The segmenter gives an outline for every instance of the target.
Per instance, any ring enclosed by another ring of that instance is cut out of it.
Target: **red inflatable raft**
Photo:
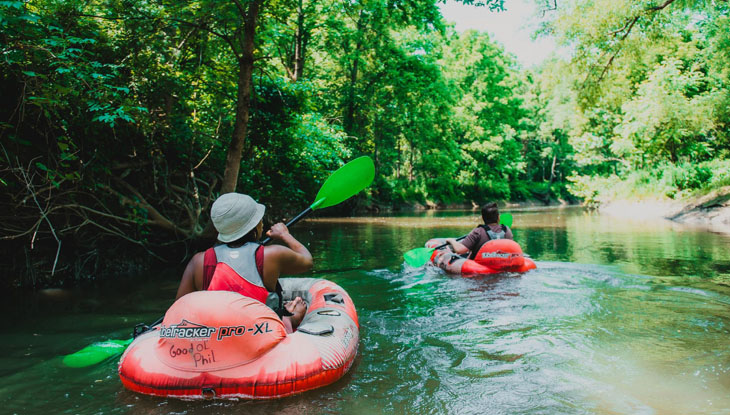
[[[161,325],[137,337],[124,353],[119,363],[119,375],[124,386],[133,391],[151,395],[191,399],[212,398],[236,398],[267,399],[284,397],[330,384],[341,378],[353,364],[359,341],[359,325],[354,305],[348,294],[336,284],[325,280],[306,278],[287,278],[280,280],[286,301],[300,295],[308,304],[307,313],[296,332],[287,335],[282,322],[271,308],[260,302],[229,291],[199,291],[181,297],[168,310]]]
[[[474,260],[460,257],[448,249],[436,250],[431,257],[431,263],[449,273],[466,275],[499,273],[506,272],[517,272],[521,273],[536,268],[536,264],[529,258],[525,257],[519,244],[509,239],[490,240],[481,247]],[[446,241],[442,238],[428,240],[426,247],[432,248],[441,245]]]

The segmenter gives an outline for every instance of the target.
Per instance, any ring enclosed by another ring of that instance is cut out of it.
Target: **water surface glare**
[[[63,299],[34,298],[24,316],[4,325],[4,352],[0,357],[0,405],[10,414],[188,414],[273,413],[350,414],[730,414],[730,237],[666,222],[620,221],[578,209],[514,211],[514,236],[539,267],[525,275],[509,274],[463,278],[431,268],[411,268],[403,264],[402,254],[432,237],[465,235],[479,220],[473,212],[447,212],[351,218],[324,218],[299,224],[291,232],[309,247],[315,258],[315,275],[336,282],[348,291],[356,305],[361,325],[360,353],[350,373],[332,386],[273,402],[229,401],[192,402],[148,397],[125,391],[117,376],[115,359],[84,369],[63,368],[59,357],[103,338],[125,339],[134,323],[154,321],[172,302],[182,264],[168,274],[142,276],[131,284],[117,284],[76,292]]]

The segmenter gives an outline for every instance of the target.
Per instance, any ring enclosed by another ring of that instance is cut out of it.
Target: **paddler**
[[[265,235],[286,245],[274,245],[264,246],[256,242],[262,237],[265,206],[258,203],[248,195],[237,193],[227,193],[216,199],[211,208],[211,219],[218,234],[219,244],[203,252],[196,253],[186,266],[177,293],[176,298],[197,290],[222,290],[233,291],[265,303],[269,293],[276,293],[279,297],[279,310],[275,310],[281,316],[288,333],[293,332],[301,321],[306,311],[306,303],[299,297],[281,306],[281,294],[278,280],[281,274],[293,275],[310,271],[313,265],[312,257],[307,248],[293,237],[283,223],[276,223]]]
[[[488,241],[498,239],[508,239],[513,240],[513,235],[511,230],[508,226],[499,223],[500,221],[499,209],[496,203],[487,203],[481,207],[481,213],[484,224],[476,227],[460,242],[453,238],[448,238],[445,240],[456,254],[462,255],[470,253],[468,259],[474,259],[481,247]]]

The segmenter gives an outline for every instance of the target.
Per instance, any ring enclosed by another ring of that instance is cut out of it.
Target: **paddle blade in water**
[[[63,364],[69,367],[84,367],[93,365],[101,362],[109,358],[122,353],[131,342],[132,338],[128,340],[110,340],[102,342],[98,342],[88,346],[72,354],[66,355],[63,359]]]
[[[513,217],[511,213],[502,213],[504,214],[500,214],[500,224],[506,225],[507,227],[511,227],[513,222]]]
[[[375,172],[373,160],[366,156],[362,156],[346,164],[333,173],[325,182],[315,198],[315,202],[310,207],[314,210],[324,208],[338,204],[356,194],[370,185],[374,178]]]
[[[409,251],[404,254],[404,258],[407,264],[412,267],[420,267],[427,263],[430,259],[433,252],[434,252],[434,248],[417,248]]]

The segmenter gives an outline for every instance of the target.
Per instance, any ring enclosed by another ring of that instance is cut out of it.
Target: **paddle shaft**
[[[445,247],[449,245],[449,243],[447,242],[434,248],[433,249],[433,250],[437,250]],[[466,238],[469,235],[465,235],[455,239],[457,240],[455,241],[460,241]]]
[[[286,224],[287,228],[292,226],[314,210],[336,205],[348,199],[370,185],[375,175],[375,167],[373,161],[367,156],[361,156],[347,163],[332,173],[329,177],[323,184],[315,197],[315,202]],[[267,237],[260,244],[265,245],[271,242],[272,238]]]
[[[151,329],[155,326],[161,324],[164,318],[164,315],[157,320],[151,324],[149,325],[144,325],[144,323],[141,323],[134,327],[133,332],[133,338],[135,338],[141,334],[142,334]]]
[[[287,224],[286,222],[286,227],[288,228],[292,226],[298,222],[303,218],[313,211],[313,210],[310,206],[288,222]],[[272,238],[270,237],[266,237],[260,244],[265,245],[271,242]]]

